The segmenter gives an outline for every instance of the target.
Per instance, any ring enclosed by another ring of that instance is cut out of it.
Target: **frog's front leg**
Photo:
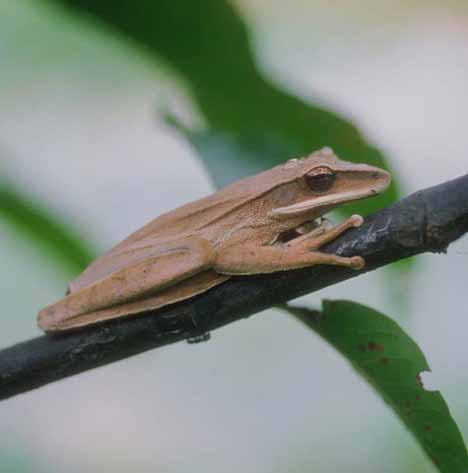
[[[321,232],[322,225],[316,229],[292,240],[287,243],[292,246],[301,246],[309,250],[315,250],[328,243],[336,239],[337,237],[350,228],[355,228],[361,226],[363,222],[363,218],[359,215],[353,215],[342,223],[330,229],[325,229]]]
[[[363,219],[358,216],[353,216],[341,224],[318,236],[314,236],[310,234],[303,235],[286,243],[269,246],[235,245],[220,249],[215,259],[214,266],[215,271],[223,274],[242,275],[265,273],[294,269],[321,264],[337,265],[360,270],[364,265],[364,258],[357,256],[348,258],[316,251],[322,245],[333,240],[347,229],[361,225]]]
[[[219,254],[215,261],[213,269],[220,274],[235,275],[249,275],[296,269],[322,264],[335,265],[347,267],[354,269],[361,269],[364,264],[364,259],[359,256],[349,258],[336,255],[313,251],[305,250],[304,248],[292,246],[272,246],[253,247],[245,246],[233,246]]]

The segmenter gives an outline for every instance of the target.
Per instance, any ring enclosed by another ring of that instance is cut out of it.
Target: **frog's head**
[[[340,160],[330,148],[325,148],[304,158],[290,160],[282,165],[282,172],[288,175],[290,181],[284,184],[285,188],[282,193],[285,198],[283,202],[279,200],[270,213],[271,217],[276,219],[293,218],[302,216],[306,219],[314,219],[325,214],[342,204],[379,194],[387,188],[392,180],[388,172],[379,168],[363,164],[357,164]]]

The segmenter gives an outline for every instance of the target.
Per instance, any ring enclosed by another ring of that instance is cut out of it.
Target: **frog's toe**
[[[349,259],[349,265],[352,269],[356,270],[360,270],[361,269],[365,266],[365,259],[359,256],[354,256]]]

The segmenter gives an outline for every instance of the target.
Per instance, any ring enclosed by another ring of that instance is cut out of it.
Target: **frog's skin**
[[[287,270],[320,264],[338,265],[358,269],[363,268],[364,260],[358,256],[347,258],[320,252],[319,247],[333,240],[348,228],[361,225],[362,217],[355,215],[331,229],[326,219],[319,218],[339,205],[378,194],[388,187],[391,179],[389,173],[378,168],[339,160],[328,147],[303,158],[290,160],[262,173],[236,182],[209,196],[183,206],[158,217],[93,262],[81,275],[69,285],[69,295],[39,312],[38,323],[40,328],[48,332],[67,330],[139,313],[177,302],[203,292],[229,279],[231,275],[248,275]]]

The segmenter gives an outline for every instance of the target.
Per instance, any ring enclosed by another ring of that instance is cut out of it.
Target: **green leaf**
[[[127,36],[137,45],[142,46],[154,57],[163,57],[185,80],[201,112],[211,127],[211,131],[203,135],[192,135],[192,141],[201,143],[198,148],[220,183],[242,177],[257,169],[265,169],[290,157],[302,156],[325,146],[331,146],[343,160],[373,164],[388,169],[389,165],[380,152],[367,142],[356,127],[332,111],[306,103],[276,87],[259,72],[252,53],[247,28],[231,3],[225,0],[199,0],[193,3],[182,0],[121,0],[117,3],[113,0],[55,0],[60,3],[97,17]],[[369,213],[395,200],[398,195],[395,179],[393,185],[384,195],[353,206],[353,211]],[[228,178],[220,178],[219,169],[226,164],[229,169]]]
[[[443,473],[466,473],[468,469],[468,455],[462,436],[440,392],[424,390],[420,375],[422,371],[430,371],[426,359],[416,343],[390,318],[368,307],[349,301],[323,301],[322,311],[286,306],[286,310],[312,329],[347,358],[355,369],[369,382],[408,427],[439,471]]]
[[[211,130],[197,131],[188,128],[174,116],[169,111],[164,114],[166,122],[182,134],[195,149],[210,173],[216,187],[221,188],[241,178],[261,172],[265,169],[264,163],[269,161],[271,166],[282,162],[288,155],[288,151],[281,142],[275,142],[273,138],[268,139],[266,136],[238,135],[228,132]]]
[[[69,228],[58,220],[42,206],[20,193],[5,181],[0,180],[0,215],[14,230],[31,240],[34,244],[72,274],[76,274],[82,271],[94,257],[94,251]]]

